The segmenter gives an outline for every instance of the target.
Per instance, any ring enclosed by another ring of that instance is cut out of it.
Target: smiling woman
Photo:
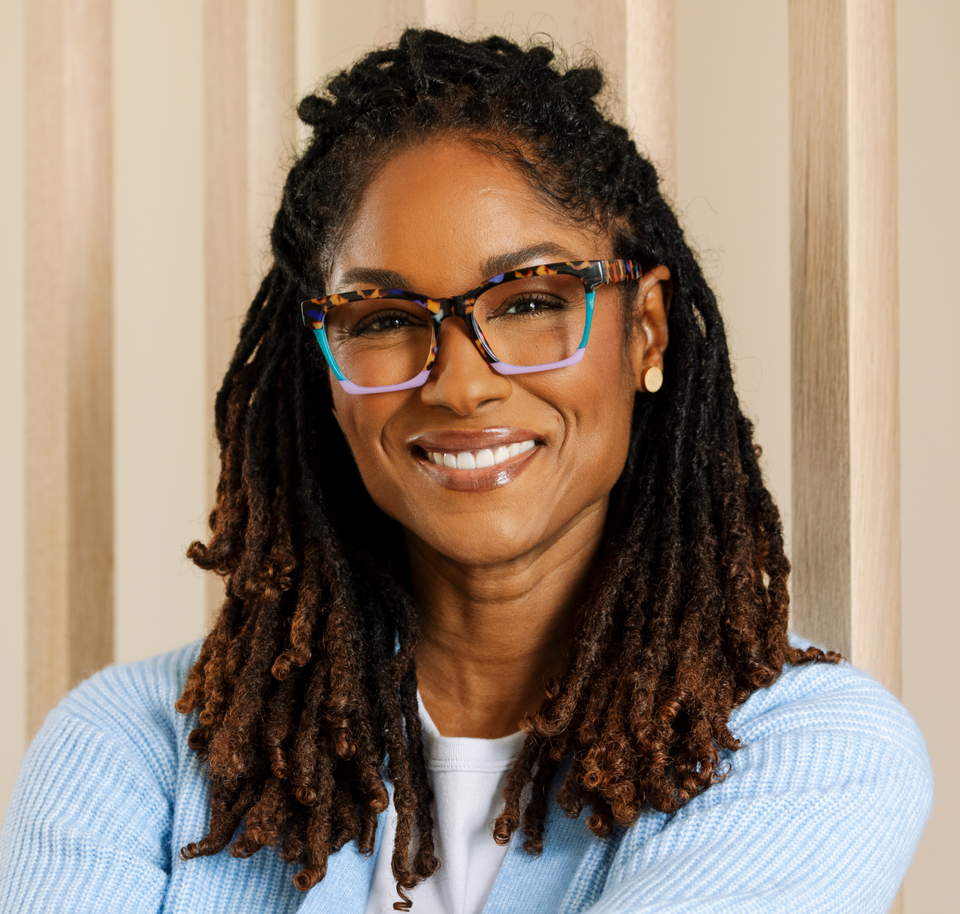
[[[32,748],[4,836],[7,910],[218,911],[457,912],[884,911],[895,894],[929,811],[931,779],[921,736],[899,704],[868,677],[787,633],[789,571],[778,513],[761,477],[751,426],[739,410],[718,306],[646,159],[595,104],[603,79],[594,67],[561,68],[549,48],[408,31],[397,46],[371,53],[298,108],[314,136],[290,174],[272,236],[275,262],[251,307],[215,410],[223,464],[209,542],[189,548],[197,565],[225,576],[228,595],[209,637],[174,654],[97,675],[64,700]],[[33,877],[47,866],[59,873],[53,888]]]

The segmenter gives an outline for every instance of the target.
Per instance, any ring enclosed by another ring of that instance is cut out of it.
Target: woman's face
[[[508,377],[496,373],[480,355],[460,318],[448,317],[440,328],[438,357],[425,386],[412,390],[362,395],[347,394],[331,377],[335,413],[372,498],[414,538],[454,562],[476,567],[536,555],[567,536],[595,542],[604,524],[610,491],[622,471],[627,454],[633,402],[643,367],[661,366],[667,327],[660,282],[670,277],[661,266],[639,282],[636,330],[625,336],[621,294],[616,286],[599,287],[589,343],[582,361],[572,367]],[[435,139],[396,155],[377,175],[361,198],[329,276],[328,292],[396,284],[436,298],[461,294],[500,272],[541,263],[615,257],[610,237],[556,213],[542,202],[513,168],[461,141]],[[500,457],[515,444],[522,452],[488,469],[463,469],[434,464],[427,454],[447,454],[469,465],[465,454],[489,450]]]

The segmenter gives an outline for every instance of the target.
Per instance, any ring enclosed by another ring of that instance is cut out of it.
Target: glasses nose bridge
[[[453,316],[462,318],[469,328],[470,322],[466,320],[468,315],[472,309],[468,303],[466,294],[465,295],[434,299],[439,308],[432,316],[435,323],[437,331],[444,320]]]
[[[466,334],[483,359],[488,362],[496,361],[479,333],[475,322],[472,318],[473,307],[478,296],[467,294],[445,298],[440,298],[432,300],[440,307],[432,314],[433,321],[435,353],[440,347],[440,331],[443,321],[450,317],[457,317],[462,320]]]

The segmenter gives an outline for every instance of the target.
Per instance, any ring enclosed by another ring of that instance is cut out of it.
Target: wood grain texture
[[[848,180],[845,0],[812,0],[790,3],[791,167],[791,324],[793,431],[793,626],[848,655],[851,647],[850,442],[848,337],[849,259]]]
[[[850,182],[849,193],[850,237],[850,338],[857,343],[850,348],[851,486],[852,605],[853,609],[852,654],[856,663],[876,676],[897,695],[901,688],[901,562],[898,249],[896,21],[894,0],[847,0]]]
[[[439,28],[454,34],[467,33],[476,23],[476,0],[377,0],[377,39],[384,43],[394,40],[405,26],[426,26]]]
[[[204,9],[205,181],[205,263],[208,411],[211,420],[208,454],[208,494],[212,505],[219,473],[219,454],[212,428],[213,403],[236,344],[241,320],[269,263],[269,229],[282,189],[283,176],[295,143],[294,93],[295,89],[295,0],[206,0]],[[220,580],[208,576],[208,611],[214,613],[223,599]]]
[[[674,0],[587,0],[576,7],[577,32],[590,39],[611,81],[608,103],[612,114],[626,125],[642,151],[649,155],[658,169],[668,188],[674,188],[676,180],[676,13]]]
[[[676,187],[676,16],[674,0],[626,0],[627,11],[626,34],[627,47],[625,76],[626,122],[641,148],[647,151],[668,187]]]
[[[423,16],[422,21],[428,25],[439,27],[454,34],[466,33],[476,22],[476,0],[422,0],[423,10]]]
[[[112,209],[111,62],[111,9],[109,0],[31,0],[24,8],[25,90],[26,467],[26,506],[28,646],[27,732],[34,733],[47,713],[70,687],[113,659]]]
[[[896,68],[893,0],[790,0],[792,329],[794,628],[837,649],[897,694],[900,687],[900,562],[896,128]]]

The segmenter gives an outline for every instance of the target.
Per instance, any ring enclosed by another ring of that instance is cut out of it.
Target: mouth
[[[478,432],[447,432],[424,435],[411,442],[413,455],[425,473],[446,488],[462,491],[489,491],[513,482],[539,452],[543,443],[531,431],[514,429],[488,429]]]

